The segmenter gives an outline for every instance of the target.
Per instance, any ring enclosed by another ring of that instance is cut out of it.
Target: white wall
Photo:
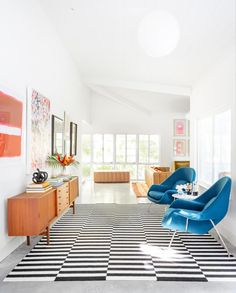
[[[45,14],[42,10],[37,1],[27,0],[1,0],[0,13],[0,37],[1,41],[0,50],[0,90],[9,89],[9,93],[13,94],[25,103],[27,85],[32,87],[51,99],[51,112],[63,118],[63,111],[67,112],[72,120],[80,125],[81,119],[89,121],[89,92],[87,88],[83,86],[76,68],[67,51],[64,47]],[[0,159],[0,260],[6,256],[20,244],[22,240],[21,236],[17,238],[7,236],[7,198],[24,191],[26,182],[25,129],[26,114],[24,111],[23,156],[19,159],[10,159],[6,160]]]
[[[236,220],[236,199],[235,195],[236,189],[236,151],[235,153],[236,145],[236,122],[235,118],[236,114],[236,55],[235,57],[236,47],[230,47],[221,59],[216,62],[202,78],[194,85],[190,103],[192,127],[191,132],[191,143],[192,145],[191,160],[193,164],[197,169],[197,160],[196,153],[197,155],[196,138],[196,120],[200,117],[205,116],[221,109],[230,108],[232,112],[232,143],[231,147],[232,151],[232,163],[231,165],[233,185],[229,212],[226,218],[220,225],[221,233],[236,246],[236,229],[234,224]]]
[[[158,105],[152,105],[148,99],[146,101],[146,109],[150,109],[150,114],[147,114],[116,102],[108,98],[102,96],[96,93],[92,93],[91,121],[94,133],[133,134],[159,134],[161,137],[161,150],[160,157],[161,159],[160,164],[163,166],[171,166],[173,159],[173,118],[185,118],[186,113],[173,113],[172,110],[164,109],[161,106],[161,101],[156,103]],[[138,98],[136,102],[138,104]]]

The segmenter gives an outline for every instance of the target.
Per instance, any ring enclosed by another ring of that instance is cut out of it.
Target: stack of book
[[[51,185],[53,187],[58,187],[64,183],[63,180],[63,178],[59,177],[55,177],[57,178],[51,178],[47,180]]]
[[[48,191],[53,188],[49,182],[44,182],[39,184],[32,183],[27,186],[26,191],[28,193],[40,193]]]

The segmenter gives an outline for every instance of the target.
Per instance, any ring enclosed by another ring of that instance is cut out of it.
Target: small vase
[[[68,167],[64,166],[63,165],[62,176],[69,176],[70,174],[69,175],[69,171]]]
[[[58,176],[60,173],[60,169],[56,168],[52,168],[51,171],[51,177],[54,178],[58,177]]]

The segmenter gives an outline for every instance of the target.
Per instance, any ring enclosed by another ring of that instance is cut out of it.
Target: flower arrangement
[[[64,168],[68,166],[71,166],[78,167],[79,163],[80,164],[74,157],[74,156],[65,155],[61,155],[57,154],[58,155],[54,155],[48,156],[46,163],[50,166],[50,167],[55,168],[62,166]]]
[[[178,194],[182,194],[184,193],[191,194],[192,186],[192,184],[190,183],[185,183],[187,184],[182,184],[176,185],[176,187]]]

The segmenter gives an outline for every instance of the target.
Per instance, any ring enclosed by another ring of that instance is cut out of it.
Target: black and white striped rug
[[[163,206],[153,205],[148,211],[148,204],[125,205],[109,204],[93,204],[89,205],[78,205],[76,216],[69,211],[61,219],[57,221],[51,229],[51,239],[50,246],[46,246],[46,237],[42,238],[35,246],[9,274],[4,281],[58,281],[111,280],[139,280],[174,281],[236,281],[236,258],[227,256],[226,250],[210,235],[196,235],[185,233],[178,233],[170,250],[168,246],[172,233],[160,226],[164,210]]]

